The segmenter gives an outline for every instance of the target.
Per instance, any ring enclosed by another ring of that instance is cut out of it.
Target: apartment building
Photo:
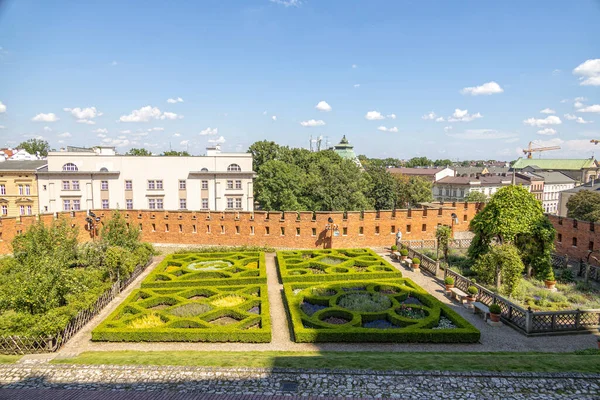
[[[422,168],[412,168],[403,167],[399,168],[388,168],[387,172],[397,175],[401,175],[409,177],[419,177],[434,182],[436,182],[446,177],[452,177],[455,175],[455,171],[452,169],[447,167],[443,168],[430,168],[426,167]]]
[[[513,180],[512,174],[504,176],[481,176],[473,177],[463,176],[465,177],[451,176],[445,177],[433,183],[433,196],[436,201],[465,201],[470,192],[480,192],[484,194],[489,198],[501,188],[512,184]],[[523,186],[530,190],[531,188],[531,182],[518,176],[515,179],[515,184]]]
[[[598,180],[600,173],[600,164],[592,157],[584,159],[535,159],[519,158],[510,169],[514,171],[529,170],[533,172],[540,171],[550,171],[563,173],[573,179],[577,185],[589,182],[592,180]]]
[[[533,174],[542,177],[544,181],[542,205],[544,212],[552,214],[557,214],[559,210],[560,193],[563,191],[574,189],[576,181],[569,176],[560,172],[535,171]]]
[[[21,215],[33,215],[38,213],[38,188],[36,178],[36,172],[45,166],[47,162],[42,160],[36,161],[9,161],[0,162],[0,217],[13,217]]]
[[[116,154],[113,147],[75,148],[48,153],[47,166],[38,172],[38,188],[41,213],[76,210],[95,209],[200,210],[222,211],[227,210],[253,211],[253,184],[252,155],[248,153],[223,153],[216,147],[207,148],[206,156],[173,157],[169,156],[129,156]]]

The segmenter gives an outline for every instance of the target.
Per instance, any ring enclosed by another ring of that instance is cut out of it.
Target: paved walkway
[[[39,394],[48,399],[109,398],[115,399],[132,398],[110,394],[106,396],[93,396],[94,391],[118,391],[127,393],[152,392],[152,396],[136,397],[142,399],[178,399],[195,398],[206,399],[208,395],[280,396],[287,395],[325,397],[431,399],[600,399],[600,375],[569,374],[495,373],[450,373],[407,371],[357,371],[351,370],[331,372],[315,370],[261,369],[216,369],[192,367],[112,366],[64,366],[41,364],[28,366],[0,366],[0,398],[14,398],[14,394],[29,399],[26,395]],[[175,393],[190,393],[197,397],[179,395]]]

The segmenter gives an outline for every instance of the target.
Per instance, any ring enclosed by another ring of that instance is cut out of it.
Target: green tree
[[[471,268],[482,282],[488,284],[495,283],[498,289],[505,294],[512,295],[522,277],[525,266],[522,261],[518,250],[513,244],[504,244],[499,246],[493,246],[491,250],[477,259],[475,263]]]
[[[302,195],[303,187],[305,180],[305,174],[300,167],[278,160],[273,159],[268,161],[261,166],[261,173],[256,177],[255,184],[256,200],[260,203],[262,208],[267,211],[276,210],[284,211],[282,210],[298,211],[303,209]]]
[[[407,161],[405,165],[407,167],[425,167],[432,166],[434,162],[426,157],[414,157]]]
[[[168,150],[170,151],[165,151],[160,155],[163,156],[190,156],[190,153],[186,151],[182,151]]]
[[[391,174],[387,172],[384,166],[369,165],[365,168],[371,179],[370,188],[367,195],[376,210],[389,210],[394,209],[396,205],[398,186],[398,182]]]
[[[253,158],[253,168],[255,172],[260,173],[261,167],[267,162],[272,160],[281,159],[281,154],[285,151],[283,147],[272,141],[263,140],[254,143],[249,147],[248,152],[252,154]]]
[[[566,215],[570,218],[573,218],[584,221],[596,222],[600,220],[600,193],[589,190],[582,190],[569,198],[566,205],[568,211]]]
[[[394,177],[397,181],[398,185],[396,207],[401,208],[416,207],[420,203],[433,201],[432,188],[432,182],[424,178],[411,176],[411,177],[400,175],[395,175]]]
[[[144,148],[133,148],[126,152],[125,155],[136,156],[151,156],[152,154],[150,151]]]
[[[49,143],[47,141],[39,139],[30,139],[20,143],[16,148],[21,149],[26,150],[28,154],[36,155],[38,152],[40,156],[46,157],[50,149]]]
[[[488,197],[483,193],[478,191],[472,191],[470,192],[469,192],[465,199],[466,201],[471,202],[475,202],[484,203],[488,201]]]
[[[13,254],[16,260],[22,264],[34,264],[42,260],[49,259],[55,260],[60,264],[68,266],[74,264],[77,254],[77,229],[69,225],[65,219],[53,221],[51,225],[47,226],[40,220],[29,227],[25,233],[16,236],[12,242]]]
[[[124,248],[130,251],[134,251],[140,244],[140,239],[141,231],[128,224],[119,211],[115,211],[110,219],[105,223],[101,233],[102,239],[106,241],[109,246],[116,246]]]
[[[446,225],[439,225],[436,230],[436,236],[438,249],[441,249],[444,256],[445,261],[448,262],[448,255],[450,243],[452,239],[452,231],[450,227]]]
[[[449,159],[438,159],[433,162],[433,165],[436,167],[448,167],[453,165],[453,162]]]
[[[555,246],[556,230],[550,221],[545,217],[537,221],[533,228],[531,234],[525,235],[518,235],[516,239],[515,243],[521,254],[524,264],[529,267],[528,275],[530,275],[532,271],[538,279],[545,280],[554,280],[554,275],[551,260],[551,256]]]

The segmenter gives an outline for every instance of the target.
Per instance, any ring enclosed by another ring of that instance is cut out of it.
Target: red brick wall
[[[600,259],[600,230],[600,224],[580,221],[569,218],[554,216],[549,216],[550,220],[557,231],[557,239],[555,243],[556,252],[561,255],[568,255],[571,260],[578,260],[582,259],[585,261],[589,253],[590,245],[594,252],[592,255]],[[597,261],[596,263],[590,256],[590,264],[595,265],[600,265]],[[576,238],[576,242],[572,241]]]
[[[343,212],[253,212],[206,212],[184,211],[186,212],[135,210],[120,211],[129,223],[142,228],[142,240],[154,243],[166,243],[200,245],[265,245],[280,248],[317,248],[378,247],[389,246],[395,243],[395,233],[399,228],[402,232],[404,240],[433,239],[437,224],[452,225],[451,213],[456,213],[460,223],[453,225],[455,232],[467,232],[469,223],[478,210],[478,203],[446,203],[440,213],[437,209],[422,209],[383,211],[348,212],[345,219]],[[35,221],[35,217],[23,217],[19,218],[4,218],[0,223],[0,254],[11,253],[10,243],[18,231],[25,231],[28,226]],[[90,240],[90,234],[84,229],[86,214],[83,210],[72,214],[68,212],[58,214],[58,218],[66,218],[78,228],[81,241]],[[332,237],[331,231],[325,230],[329,216],[339,228],[339,236]],[[101,210],[93,211],[104,220],[109,218],[113,211]],[[43,215],[44,222],[50,222],[54,215]]]

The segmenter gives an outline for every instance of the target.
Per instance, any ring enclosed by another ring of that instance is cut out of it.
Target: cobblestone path
[[[175,397],[175,393],[188,393],[196,395],[277,396],[303,396],[367,398],[444,399],[600,399],[600,375],[571,374],[501,373],[478,373],[398,371],[389,372],[296,370],[284,369],[258,369],[238,368],[232,369],[191,367],[117,366],[78,366],[39,364],[35,365],[14,365],[0,366],[0,398],[32,398],[25,395],[42,394],[43,398],[64,400],[83,398],[90,400],[89,391],[116,392],[153,392],[158,394],[141,399],[183,399],[195,397]],[[81,393],[81,397],[66,397],[77,393]]]

